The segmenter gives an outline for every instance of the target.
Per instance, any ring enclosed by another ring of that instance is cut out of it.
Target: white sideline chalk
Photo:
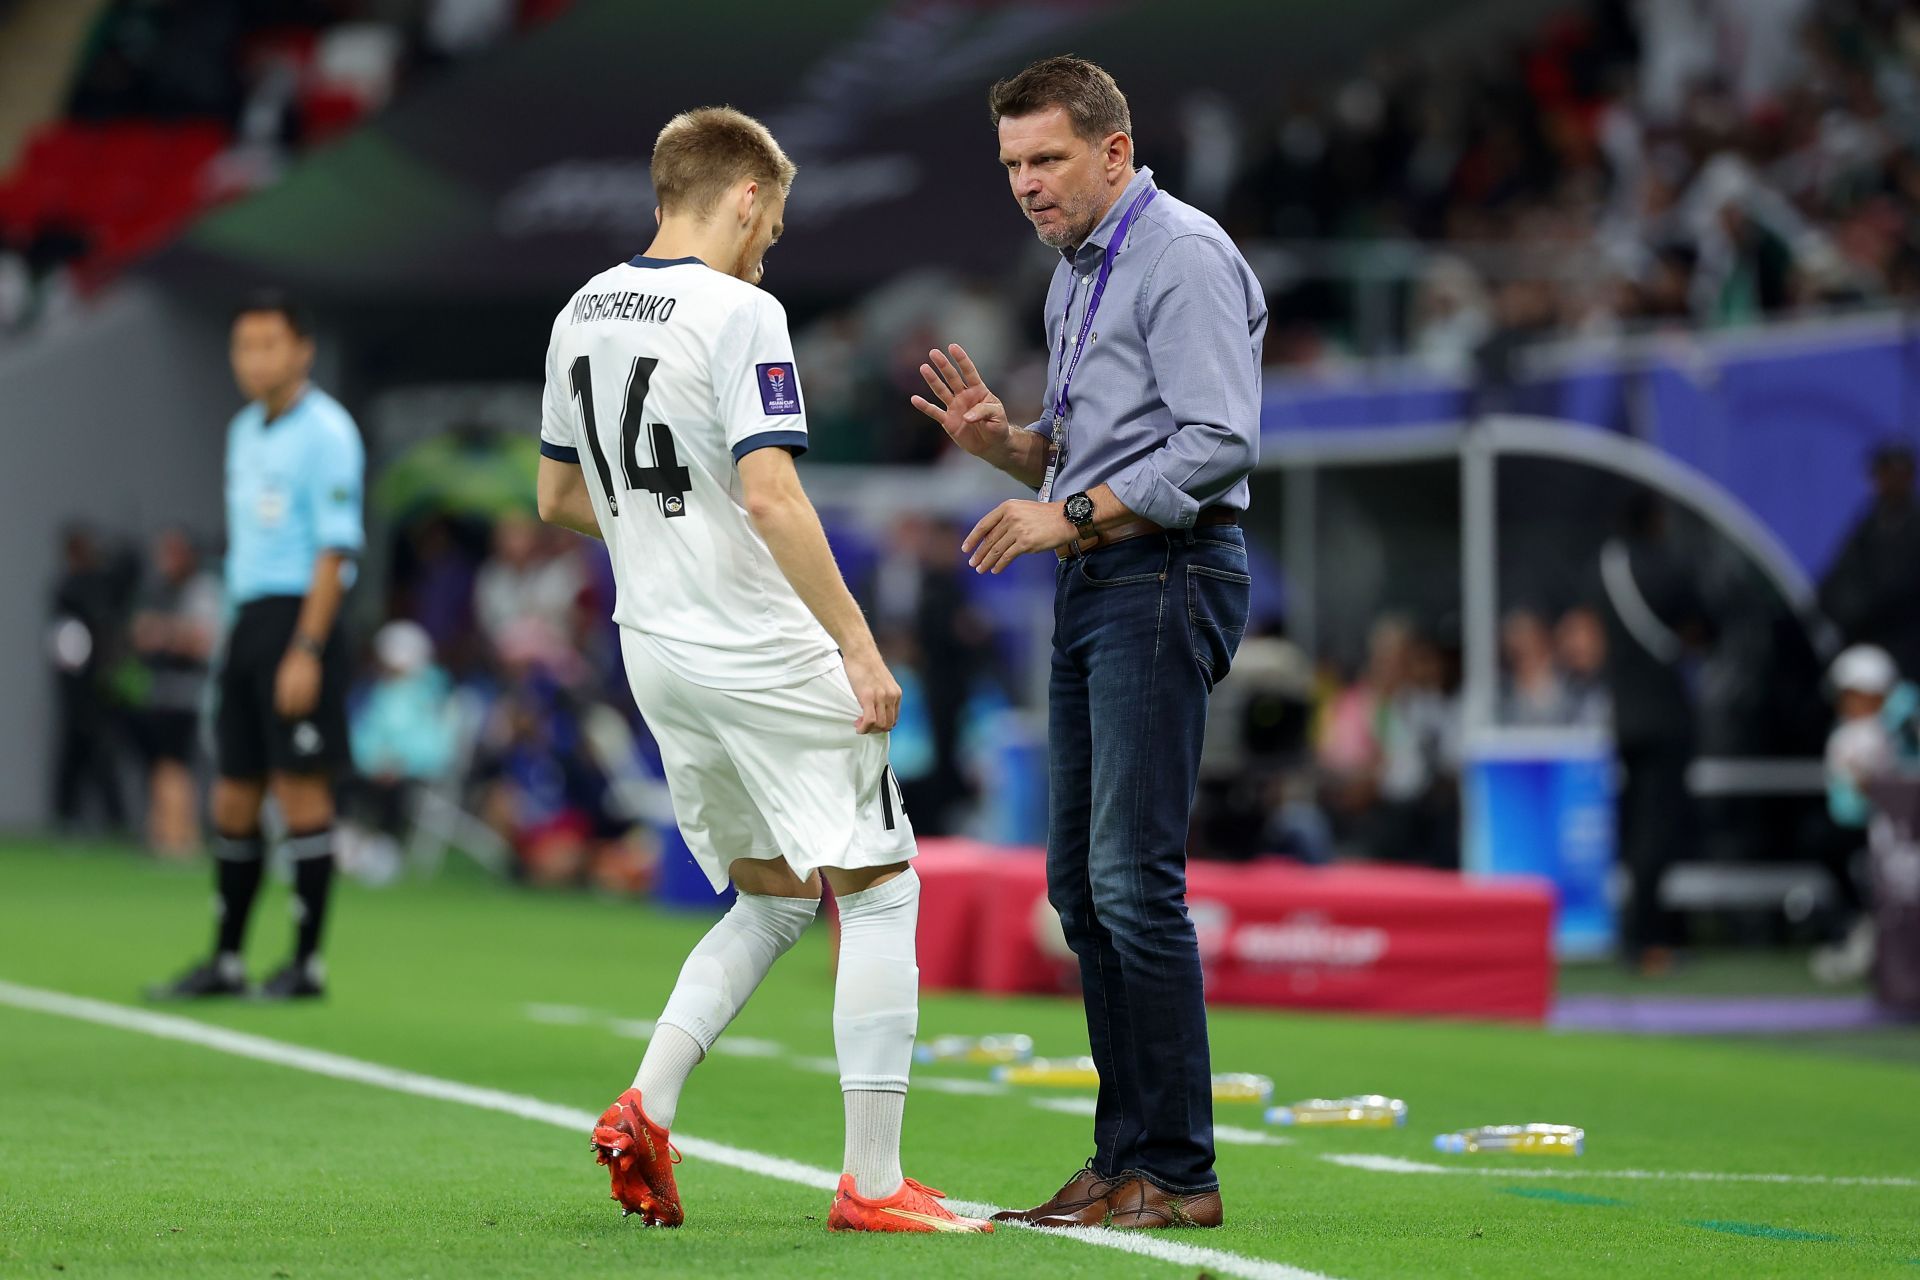
[[[456,1103],[552,1125],[585,1136],[596,1122],[598,1114],[521,1095],[402,1070],[171,1015],[0,981],[0,1004],[204,1047],[235,1056],[424,1098]],[[1278,1262],[1150,1235],[1091,1228],[1042,1232],[1046,1236],[1124,1252],[1178,1266],[1246,1280],[1331,1280],[1322,1274]],[[803,1163],[676,1133],[673,1139],[683,1155],[830,1193],[837,1186],[839,1174]],[[956,1200],[948,1202],[955,1211],[971,1216],[990,1216],[998,1206]]]

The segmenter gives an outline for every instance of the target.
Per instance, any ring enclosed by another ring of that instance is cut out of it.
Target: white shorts
[[[782,858],[803,878],[819,867],[854,869],[906,861],[916,854],[913,832],[888,764],[888,735],[855,733],[860,706],[841,667],[786,689],[718,690],[686,680],[655,658],[647,640],[622,627],[622,651],[633,696],[660,749],[678,825],[697,862],[718,894],[727,887],[732,860]]]

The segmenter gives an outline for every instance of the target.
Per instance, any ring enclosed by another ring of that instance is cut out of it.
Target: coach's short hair
[[[989,91],[990,118],[996,128],[1003,117],[1023,117],[1057,107],[1066,112],[1078,137],[1096,145],[1115,132],[1133,135],[1129,106],[1113,77],[1096,63],[1073,55],[1059,55],[1038,60],[1012,77],[996,82]]]
[[[668,122],[659,134],[652,154],[651,177],[658,205],[664,213],[683,213],[705,217],[728,189],[745,179],[778,186],[783,195],[791,188],[797,169],[763,123],[731,107],[707,107],[681,113]]]
[[[258,289],[243,298],[232,312],[232,320],[236,322],[242,317],[251,314],[276,314],[281,315],[296,338],[305,339],[312,337],[314,329],[311,313],[300,301],[285,291],[274,288]]]

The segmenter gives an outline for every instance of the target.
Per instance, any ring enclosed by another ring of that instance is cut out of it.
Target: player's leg
[[[692,854],[718,893],[731,881],[739,891],[734,905],[689,954],[659,1018],[633,1085],[602,1115],[591,1140],[598,1159],[610,1169],[613,1198],[651,1225],[677,1226],[684,1218],[673,1176],[669,1134],[686,1080],[774,963],[795,942],[818,911],[818,877],[799,878],[788,868],[710,721],[717,709],[710,692],[690,685],[655,659],[644,641],[623,632],[623,654],[632,692],[660,750],[676,820]]]
[[[289,773],[277,770],[269,779],[270,792],[286,826],[285,846],[293,878],[292,910],[294,925],[293,947],[288,961],[262,985],[261,995],[278,999],[312,998],[324,995],[325,977],[321,951],[335,873],[335,804],[331,779],[324,773]]]
[[[800,879],[780,859],[736,859],[729,868],[738,891],[735,903],[690,952],[656,1025],[632,1085],[602,1115],[591,1139],[597,1158],[610,1169],[613,1196],[628,1214],[639,1214],[647,1225],[678,1226],[685,1219],[671,1165],[677,1158],[669,1140],[682,1091],[689,1077],[777,960],[796,942],[818,912],[819,878]]]
[[[820,896],[819,878],[800,879],[782,859],[742,859],[730,863],[730,877],[738,892],[734,905],[691,951],[662,1012],[633,1084],[642,1094],[646,1116],[663,1129],[672,1129],[683,1084],[776,962],[798,940],[817,913]]]
[[[834,1030],[846,1121],[843,1172],[852,1176],[859,1196],[882,1200],[898,1191],[903,1181],[898,1150],[918,1013],[917,924],[920,881],[906,862],[875,868],[851,869],[824,868],[822,872],[833,889],[840,920],[840,946],[836,976]]]
[[[277,999],[315,998],[324,994],[325,978],[321,950],[336,870],[334,779],[350,765],[346,703],[347,663],[343,639],[337,631],[329,637],[321,657],[321,681],[314,707],[304,716],[290,718],[279,715],[268,697],[269,788],[285,827],[285,845],[293,877],[294,942],[289,960],[261,986],[261,995]],[[279,664],[297,621],[297,608],[287,609],[272,665],[276,679]]]
[[[722,736],[757,806],[797,873],[820,872],[834,889],[841,927],[833,1025],[846,1115],[845,1168],[828,1221],[831,1230],[988,1231],[991,1224],[958,1217],[939,1203],[940,1195],[902,1174],[898,1153],[918,1013],[917,922],[920,882],[908,863],[915,851],[912,830],[887,763],[886,735],[857,735],[852,728],[860,710],[843,673],[836,671],[789,690],[732,692],[733,711],[721,727]]]
[[[247,988],[242,957],[245,934],[265,871],[266,849],[260,820],[269,760],[261,696],[266,686],[257,669],[264,654],[255,615],[243,610],[231,631],[216,685],[215,749],[217,777],[211,796],[211,815],[214,827],[215,938],[212,956],[168,983],[148,989],[150,999],[177,999],[244,994]]]

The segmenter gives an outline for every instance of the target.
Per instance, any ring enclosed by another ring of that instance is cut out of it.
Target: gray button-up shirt
[[[1063,458],[1050,495],[1056,500],[1106,483],[1131,511],[1166,528],[1189,528],[1202,508],[1219,504],[1244,511],[1249,501],[1247,477],[1258,457],[1261,351],[1268,315],[1261,287],[1238,250],[1213,218],[1161,190],[1136,217],[1115,262],[1082,357],[1072,379]],[[1044,314],[1050,355],[1046,409],[1051,413],[1105,250],[1127,207],[1152,180],[1152,170],[1141,168],[1083,244],[1063,256],[1051,282]],[[1046,418],[1026,429],[1050,436]]]

